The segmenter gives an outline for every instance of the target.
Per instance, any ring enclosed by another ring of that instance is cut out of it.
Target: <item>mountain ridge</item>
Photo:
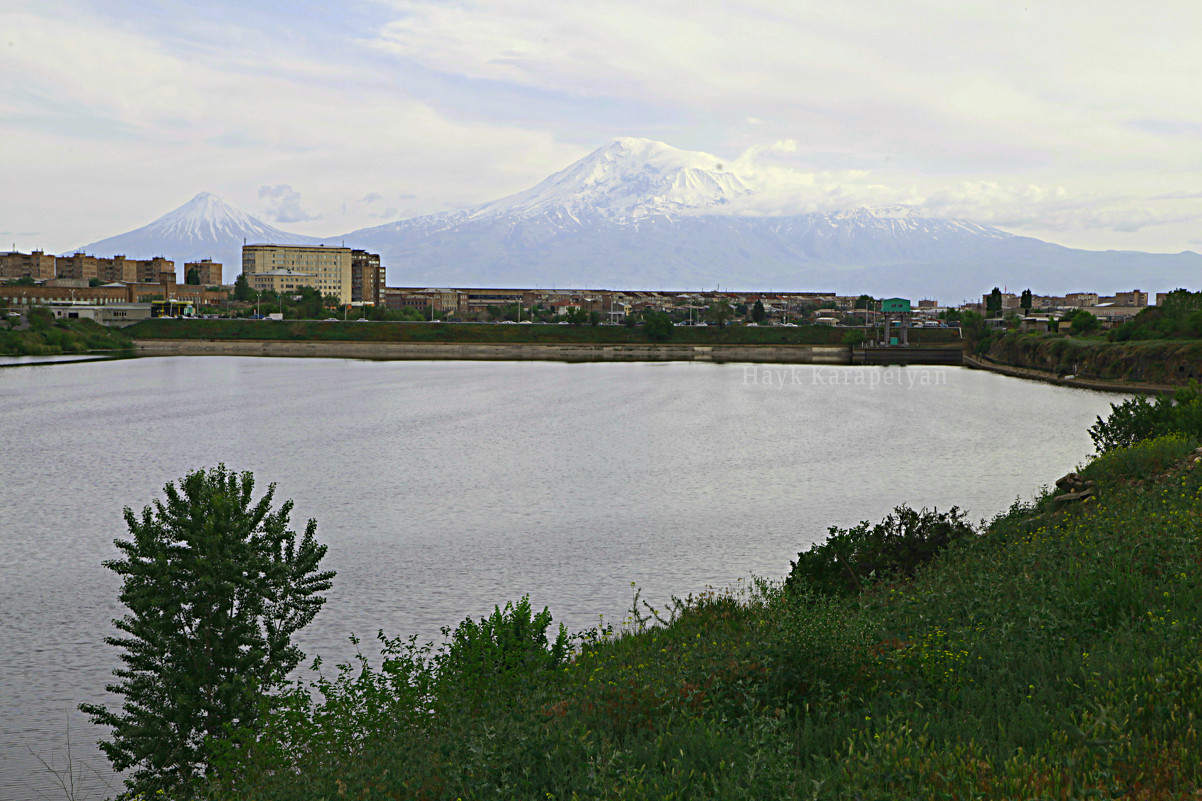
[[[1187,250],[1178,254],[1149,254],[1136,251],[1081,251],[1013,234],[969,220],[923,216],[918,208],[901,205],[767,216],[748,212],[762,188],[709,154],[677,149],[661,142],[627,137],[614,140],[523,191],[483,204],[371,226],[326,239],[292,234],[264,223],[206,192],[140,229],[84,246],[91,251],[120,249],[129,256],[159,255],[188,260],[205,246],[222,256],[227,281],[239,272],[241,240],[300,244],[339,243],[380,253],[392,285],[603,286],[637,289],[723,285],[743,289],[824,289],[849,294],[903,292],[959,298],[977,297],[995,285],[1030,286],[1046,294],[1088,289],[1175,288],[1202,272],[1202,256]]]

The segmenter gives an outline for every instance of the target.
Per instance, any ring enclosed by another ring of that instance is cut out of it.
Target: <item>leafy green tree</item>
[[[185,284],[190,285],[200,285],[200,273],[197,267],[192,267],[187,270],[185,277]]]
[[[1001,289],[995,286],[986,300],[986,316],[989,317],[999,316],[1002,310],[1002,294]]]
[[[1033,296],[1030,289],[1026,289],[1021,293],[1020,300],[1020,305],[1024,312],[1025,313],[1029,313],[1033,305]]]
[[[51,327],[54,321],[54,316],[48,307],[39,305],[33,305],[28,308],[26,315],[30,328],[36,331],[43,331]]]
[[[1077,309],[1068,316],[1068,320],[1071,322],[1073,333],[1087,334],[1097,330],[1100,326],[1100,322],[1096,316],[1084,309]]]
[[[236,278],[234,284],[234,299],[240,301],[251,301],[255,299],[255,293],[250,287],[245,274],[239,274]]]
[[[651,311],[646,314],[643,330],[647,337],[654,341],[664,341],[670,338],[673,332],[673,323],[668,313],[661,311]]]
[[[207,766],[215,745],[230,728],[253,729],[263,698],[284,685],[287,675],[304,657],[290,637],[312,620],[323,604],[335,573],[317,569],[327,547],[315,541],[316,521],[310,520],[302,537],[289,529],[290,499],[273,512],[274,483],[256,503],[252,498],[254,480],[251,472],[236,473],[221,465],[208,471],[197,470],[164,487],[165,502],[157,499],[138,516],[127,506],[123,513],[132,539],[114,541],[123,558],[103,563],[123,579],[120,600],[129,611],[113,623],[122,634],[106,638],[107,644],[123,649],[117,682],[106,689],[124,698],[119,711],[86,702],[79,707],[97,724],[112,727],[112,739],[98,743],[116,771],[131,771],[126,782],[130,794],[164,792],[171,798],[188,798]]]
[[[757,299],[752,307],[751,316],[754,322],[761,323],[767,318],[767,313],[761,300]]]
[[[315,288],[307,286],[299,287],[298,293],[300,300],[295,302],[295,309],[294,316],[304,319],[318,319],[326,316],[325,305],[321,293]]]
[[[714,323],[720,327],[724,326],[726,322],[732,315],[733,311],[728,301],[724,300],[720,300],[711,304],[707,312],[707,317]]]
[[[855,302],[854,307],[856,309],[868,309],[875,303],[875,299],[871,296],[866,294],[861,294]]]

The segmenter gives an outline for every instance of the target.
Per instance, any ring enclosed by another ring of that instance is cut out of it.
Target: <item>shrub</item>
[[[1112,404],[1110,414],[1105,421],[1099,416],[1089,432],[1098,453],[1103,454],[1115,449],[1128,447],[1141,441],[1175,433],[1194,439],[1202,439],[1202,393],[1195,381],[1189,387],[1179,388],[1173,396],[1161,395],[1151,402],[1146,396],[1136,396],[1118,404]]]
[[[1113,476],[1126,479],[1141,480],[1162,474],[1194,448],[1196,441],[1179,432],[1139,441],[1130,446],[1112,449],[1097,458],[1082,471],[1087,477],[1098,476]]]
[[[660,311],[651,311],[645,316],[644,331],[647,337],[653,341],[664,341],[672,337],[673,325],[671,318],[667,313]]]
[[[476,622],[467,618],[452,632],[447,628],[442,632],[450,637],[447,651],[438,657],[438,670],[442,679],[455,679],[471,684],[479,682],[485,685],[517,670],[557,667],[567,659],[569,652],[567,632],[561,624],[554,642],[548,642],[547,631],[553,618],[547,608],[534,615],[527,595],[515,604],[508,601],[504,608],[496,607],[491,615]]]
[[[861,591],[868,580],[896,577],[912,577],[919,567],[932,559],[952,542],[974,534],[974,530],[957,506],[945,513],[924,509],[917,511],[903,505],[874,526],[865,521],[850,529],[829,528],[828,541],[813,545],[809,551],[800,553],[786,581],[787,586],[795,588],[805,585],[821,594],[849,594]]]

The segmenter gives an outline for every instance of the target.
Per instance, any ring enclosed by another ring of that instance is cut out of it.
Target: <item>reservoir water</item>
[[[116,649],[102,643],[120,609],[117,579],[100,563],[117,555],[112,541],[126,536],[122,507],[139,510],[189,470],[218,464],[254,472],[260,489],[275,481],[278,500],[295,499],[294,529],[313,516],[329,551],[323,566],[339,572],[324,610],[300,638],[305,653],[332,661],[353,654],[348,635],[370,641],[376,631],[435,639],[439,630],[525,594],[573,631],[621,618],[637,585],[653,604],[755,575],[779,579],[797,553],[825,536],[828,527],[879,519],[897,505],[967,508],[973,520],[992,516],[1080,463],[1092,450],[1086,429],[1117,397],[949,367],[809,367],[702,364],[602,364],[423,362],[177,357],[0,369],[0,768],[0,799],[62,798],[38,757],[64,771],[68,727],[75,763],[89,766],[82,778],[95,799],[106,795],[101,778],[118,785],[93,744],[101,732],[74,709],[80,701],[114,702],[103,690],[117,661]]]

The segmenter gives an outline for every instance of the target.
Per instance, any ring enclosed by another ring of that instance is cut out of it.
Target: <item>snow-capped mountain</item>
[[[725,167],[716,157],[642,139],[620,138],[524,191],[479,206],[399,221],[322,239],[291,234],[267,225],[206,193],[143,228],[84,247],[95,255],[166,256],[178,263],[207,256],[223,262],[227,282],[238,275],[242,242],[343,244],[380,253],[390,285],[575,287],[806,290],[936,297],[949,303],[979,296],[997,285],[1058,294],[1071,291],[1167,290],[1180,286],[1195,286],[1202,271],[1202,256],[1191,252],[1171,255],[1073,250],[965,220],[931,218],[908,206],[771,216],[753,214],[762,185]]]
[[[225,280],[231,282],[241,270],[241,247],[243,243],[283,242],[301,244],[325,241],[281,231],[233,207],[214,194],[202,192],[183,205],[141,228],[95,242],[76,249],[94,255],[107,257],[119,254],[132,258],[149,258],[160,255],[175,261],[178,272],[185,262],[208,258],[222,263]]]
[[[693,214],[718,211],[736,199],[750,195],[752,190],[735,174],[723,170],[720,161],[709,154],[679,150],[662,143],[643,139],[621,138],[581,159],[526,191],[453,216],[473,220],[504,217],[531,218],[546,214],[565,213],[580,222],[602,220],[627,223],[658,215]]]
[[[996,285],[1029,286],[1048,293],[1094,288],[1102,292],[1134,288],[1170,289],[1194,280],[1202,266],[1198,254],[1162,255],[1072,250],[965,220],[930,218],[907,206],[758,217],[747,212],[758,190],[754,183],[724,168],[716,157],[639,139],[619,139],[556,173],[529,190],[479,206],[362,229],[345,235],[346,242],[381,254],[393,285],[600,286],[631,288],[761,288],[926,295],[955,301],[978,296]]]

